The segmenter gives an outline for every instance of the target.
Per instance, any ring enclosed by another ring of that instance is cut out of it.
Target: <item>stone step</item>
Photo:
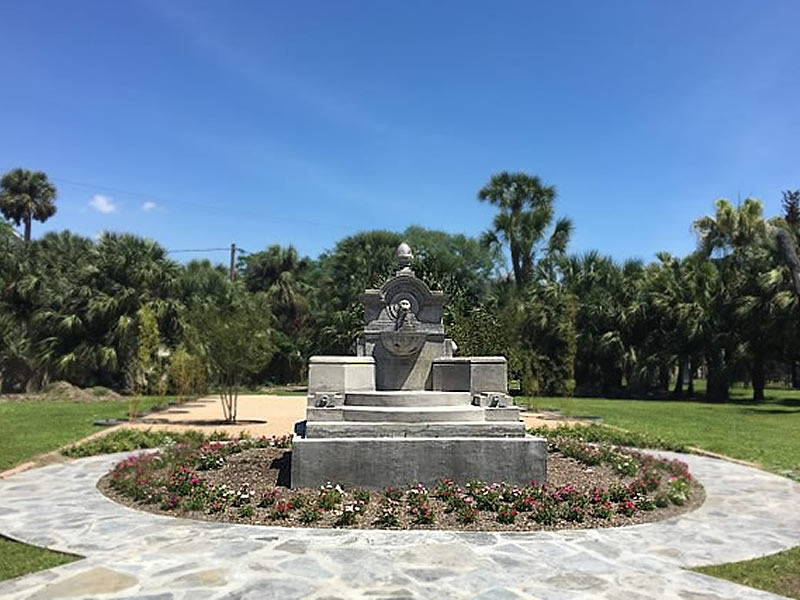
[[[460,422],[440,423],[380,423],[329,421],[306,421],[304,437],[310,439],[333,438],[431,438],[454,437],[460,438],[473,437],[484,438],[523,437],[525,433],[524,423],[520,421]]]
[[[398,407],[421,407],[444,406],[463,406],[471,404],[471,396],[469,392],[414,391],[402,390],[393,390],[389,391],[376,391],[347,393],[344,402],[346,406]]]
[[[424,407],[384,407],[344,406],[342,410],[342,420],[352,422],[386,422],[409,423],[460,422],[485,421],[485,412],[483,408],[467,405],[454,407],[448,406]]]

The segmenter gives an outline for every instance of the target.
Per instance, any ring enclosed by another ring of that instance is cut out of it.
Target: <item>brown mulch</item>
[[[117,502],[144,511],[199,520],[296,527],[331,528],[336,517],[333,510],[323,514],[321,519],[310,525],[301,523],[299,519],[300,510],[293,510],[287,519],[270,518],[271,508],[258,508],[256,504],[262,493],[271,489],[278,489],[278,500],[290,501],[302,496],[305,506],[314,506],[319,495],[318,488],[290,489],[284,486],[291,454],[288,450],[273,448],[256,448],[227,456],[225,466],[219,470],[202,472],[202,477],[209,487],[224,484],[236,491],[248,485],[253,496],[254,515],[249,518],[238,517],[239,508],[229,507],[223,512],[214,514],[183,509],[163,511],[158,504],[139,503],[121,494],[109,486],[110,474],[102,478],[98,484],[100,491]],[[431,497],[431,506],[435,507],[436,521],[431,525],[414,524],[404,508],[398,512],[400,526],[394,529],[434,529],[476,531],[524,531],[618,527],[658,521],[689,512],[701,506],[705,499],[704,489],[696,482],[692,482],[690,500],[682,506],[671,505],[649,511],[638,511],[632,516],[615,515],[612,519],[600,519],[587,516],[583,522],[562,521],[548,526],[537,523],[529,517],[530,513],[519,513],[514,524],[502,524],[496,521],[496,513],[481,511],[474,523],[465,525],[458,522],[455,514],[444,512],[442,502]],[[608,488],[615,483],[628,483],[631,479],[619,475],[607,465],[589,466],[555,452],[548,455],[548,487],[555,488],[570,485],[581,491],[590,491],[595,488]],[[355,528],[380,529],[375,523],[384,497],[382,491],[372,491]],[[346,492],[345,501],[350,494]]]
[[[0,402],[61,402],[86,403],[103,402],[121,399],[120,395],[112,390],[105,388],[95,388],[83,389],[64,381],[50,383],[43,391],[32,393],[6,394],[0,395]]]

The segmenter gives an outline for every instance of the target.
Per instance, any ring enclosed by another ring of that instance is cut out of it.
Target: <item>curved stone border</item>
[[[20,473],[0,482],[0,533],[22,541],[85,556],[84,560],[0,584],[0,597],[8,599],[101,596],[105,598],[278,598],[286,600],[297,598],[529,598],[773,598],[777,596],[684,570],[689,567],[755,558],[800,544],[800,484],[748,467],[706,457],[661,453],[664,457],[683,459],[705,487],[707,498],[702,508],[673,519],[624,528],[521,533],[476,533],[436,531],[326,530],[237,525],[185,520],[136,511],[108,500],[96,488],[96,481],[126,454],[94,457]]]

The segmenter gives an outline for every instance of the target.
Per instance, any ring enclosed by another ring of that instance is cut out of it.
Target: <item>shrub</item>
[[[353,492],[353,496],[356,502],[360,503],[362,506],[368,504],[370,500],[370,495],[369,491],[362,489],[358,489]]]
[[[496,519],[499,523],[506,524],[513,524],[515,520],[517,515],[517,511],[509,506],[504,506],[498,510]]]
[[[532,519],[536,522],[543,525],[554,525],[557,521],[557,516],[555,508],[551,505],[547,504],[543,504],[538,506],[532,514]]]
[[[276,502],[270,514],[270,518],[278,520],[285,520],[290,516],[291,512],[294,508],[293,502],[288,501],[280,501]]]
[[[582,507],[578,505],[564,505],[563,512],[563,517],[566,521],[571,522],[582,522],[584,519],[584,513]]]
[[[387,498],[398,501],[402,499],[403,495],[402,491],[396,488],[390,486],[385,489],[384,494]]]
[[[430,500],[429,491],[421,484],[419,484],[409,489],[406,494],[406,502],[410,507],[414,507],[428,504]]]
[[[314,506],[307,506],[300,511],[299,518],[300,522],[304,524],[310,524],[316,522],[320,520],[322,515],[320,510]]]
[[[375,524],[381,527],[390,528],[399,526],[399,521],[398,512],[400,504],[399,502],[390,498],[386,498],[380,509],[378,516],[376,519]]]
[[[551,441],[558,438],[565,439],[571,438],[586,442],[603,443],[614,445],[632,447],[670,450],[680,452],[687,452],[686,445],[666,440],[657,436],[643,433],[627,431],[600,424],[591,424],[589,425],[563,426],[552,428],[541,427],[528,429],[528,433],[546,438]]]
[[[478,514],[478,510],[474,506],[470,505],[464,505],[456,511],[456,518],[459,523],[464,524],[470,524],[475,522]]]
[[[607,519],[611,518],[614,514],[613,505],[610,501],[606,500],[593,505],[592,506],[591,511],[592,515],[596,518]]]
[[[214,470],[222,468],[225,463],[221,444],[217,443],[205,443],[198,449],[196,468],[200,470]]]
[[[435,519],[433,511],[427,503],[412,506],[409,510],[409,513],[414,523],[423,525],[432,524]]]
[[[179,466],[176,470],[171,473],[167,485],[167,490],[172,493],[181,496],[186,496],[193,492],[195,488],[202,487],[203,483],[193,469],[185,466]]]
[[[618,504],[618,512],[626,516],[632,516],[636,511],[636,506],[632,500],[629,499],[625,501]]]
[[[689,498],[690,488],[688,482],[682,478],[675,478],[669,481],[667,495],[670,501],[675,505],[680,506],[686,503]]]
[[[343,492],[340,486],[336,485],[335,488],[330,482],[321,487],[320,493],[318,499],[318,504],[321,509],[326,510],[333,510],[342,500],[343,496]]]
[[[345,503],[339,512],[334,524],[335,527],[347,527],[355,525],[356,521],[362,510],[362,506],[356,502]]]
[[[278,490],[273,488],[262,493],[262,494],[257,504],[258,508],[266,508],[270,507],[274,504],[277,499],[278,495]]]
[[[64,449],[61,454],[74,458],[160,447],[182,443],[198,446],[205,440],[223,440],[228,439],[228,435],[222,432],[213,432],[207,437],[198,431],[172,432],[126,429],[117,429],[105,435]]]

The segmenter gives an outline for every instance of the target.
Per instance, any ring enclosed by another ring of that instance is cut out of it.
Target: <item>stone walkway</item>
[[[800,544],[800,484],[738,464],[696,456],[680,456],[706,487],[707,499],[702,508],[676,519],[626,528],[532,533],[527,534],[293,529],[196,522],[135,511],[110,501],[96,491],[95,482],[125,455],[95,457],[20,473],[0,482],[0,533],[29,543],[86,556],[72,564],[0,583],[0,596],[6,600],[60,598],[219,599],[450,598],[512,599],[517,598],[568,599],[576,598],[667,599],[778,598],[769,594],[684,570],[688,567],[736,561],[765,555]]]

